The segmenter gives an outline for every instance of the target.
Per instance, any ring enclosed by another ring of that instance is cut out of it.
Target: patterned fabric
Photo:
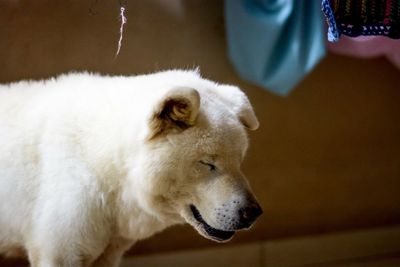
[[[322,10],[324,13],[326,17],[328,26],[328,41],[332,42],[336,42],[338,41],[340,36],[340,32],[337,27],[335,16],[331,7],[329,0],[322,0]]]
[[[365,36],[376,35],[384,36],[396,39],[400,38],[400,0],[322,0],[322,9],[326,17],[329,28],[328,29],[328,41],[338,41],[341,33],[351,37],[363,35]]]

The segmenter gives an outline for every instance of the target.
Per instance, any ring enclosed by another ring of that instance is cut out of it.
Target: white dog
[[[85,73],[70,74],[43,81],[26,81],[0,86],[0,253],[25,252],[34,267],[79,266],[118,266],[122,254],[136,241],[146,238],[174,224],[186,222],[193,226],[202,236],[218,241],[230,240],[236,230],[249,228],[262,211],[240,169],[248,144],[245,128],[253,130],[258,127],[258,121],[246,96],[237,87],[218,84],[201,78],[197,72],[175,70],[133,77],[106,77]]]

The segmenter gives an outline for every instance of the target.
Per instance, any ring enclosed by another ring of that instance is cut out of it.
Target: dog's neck
[[[151,212],[142,201],[143,197],[137,195],[133,195],[131,189],[133,185],[127,182],[125,184],[121,184],[119,197],[117,201],[119,202],[116,206],[118,212],[115,212],[117,231],[120,236],[135,241],[147,238],[163,230],[168,227],[180,222],[167,218],[161,217],[152,213]]]

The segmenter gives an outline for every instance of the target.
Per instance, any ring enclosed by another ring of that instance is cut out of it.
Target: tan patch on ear
[[[199,111],[200,101],[200,95],[196,90],[189,88],[179,88],[172,90],[167,94],[161,102],[156,108],[149,122],[149,126],[151,131],[150,140],[163,133],[167,133],[174,129],[184,130],[194,125]]]
[[[259,122],[254,112],[254,111],[250,105],[250,103],[247,103],[248,106],[240,111],[238,115],[241,122],[244,126],[250,130],[257,130],[259,127]]]
[[[159,118],[169,122],[173,122],[177,124],[177,126],[182,127],[180,128],[185,128],[194,124],[194,121],[191,120],[191,116],[192,108],[190,102],[187,101],[187,99],[171,99],[166,101],[164,109],[161,113],[159,117]]]

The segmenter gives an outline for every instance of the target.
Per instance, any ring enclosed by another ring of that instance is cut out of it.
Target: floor
[[[237,246],[222,245],[220,248],[197,250],[132,257],[127,259],[123,262],[122,267],[136,267],[143,266],[150,267],[167,266],[182,267],[186,266],[195,267],[219,267],[223,266],[236,267],[244,266],[249,267],[314,267],[318,266],[327,267],[390,267],[400,266],[400,226],[398,227],[385,228],[312,236],[300,237],[288,239],[258,242]]]
[[[205,249],[185,250],[177,250],[173,252],[126,256],[120,267],[162,267],[166,266],[181,267],[222,267],[226,266],[233,267],[357,267],[400,267],[400,225],[398,226],[376,228],[319,235],[301,236],[283,239],[273,239],[260,242],[247,243],[240,245],[229,243]],[[27,262],[21,260],[7,261],[0,258],[0,267],[28,267]]]

